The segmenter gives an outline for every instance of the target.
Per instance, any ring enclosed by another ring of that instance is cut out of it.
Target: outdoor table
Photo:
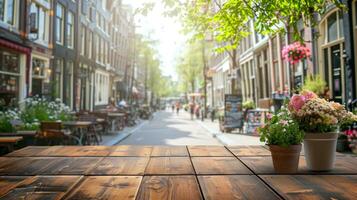
[[[73,131],[70,133],[76,133],[78,129],[78,135],[72,134],[74,135],[70,135],[77,141],[79,145],[83,145],[83,139],[85,136],[87,132],[87,130],[93,123],[89,121],[65,121],[67,122],[62,122],[62,124],[63,126],[68,128]]]
[[[119,123],[122,125],[123,125],[124,121],[125,114],[123,113],[119,113],[109,112],[108,115],[109,121],[110,119],[111,127],[111,132],[113,132],[117,131],[116,127],[120,124],[116,124]]]
[[[23,198],[50,199],[169,199],[187,200],[206,199],[222,200],[229,199],[336,199],[357,199],[357,156],[338,154],[335,168],[328,172],[314,172],[307,170],[303,155],[301,160],[298,174],[279,174],[274,172],[271,161],[270,153],[265,146],[236,146],[232,147],[218,146],[126,146],[75,146],[27,147],[0,157],[0,198],[9,199]]]

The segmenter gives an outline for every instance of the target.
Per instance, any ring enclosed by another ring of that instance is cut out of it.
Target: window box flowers
[[[293,96],[290,101],[288,107],[292,115],[293,119],[297,121],[300,127],[305,133],[304,144],[304,148],[307,166],[312,170],[317,171],[324,171],[331,170],[334,166],[336,147],[337,139],[340,126],[347,121],[356,121],[357,117],[353,114],[345,109],[343,105],[335,102],[331,102],[319,97],[314,93],[310,91],[302,91],[301,93]]]
[[[291,117],[291,113],[287,108],[283,107],[276,115],[269,115],[266,124],[262,127],[257,129],[260,134],[260,140],[268,145],[272,154],[272,158],[275,171],[279,173],[293,173],[297,172],[302,142],[305,134],[301,131],[297,122]]]

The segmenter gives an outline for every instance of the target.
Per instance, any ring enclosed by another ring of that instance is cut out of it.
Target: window
[[[280,89],[280,82],[279,69],[279,65],[278,52],[279,54],[278,47],[278,36],[277,36],[272,39],[272,43],[273,59],[274,78],[274,80],[275,91],[278,91],[282,89],[281,87]]]
[[[40,41],[47,42],[48,40],[48,33],[49,31],[47,23],[49,14],[48,15],[48,11],[45,8],[40,5],[35,3],[36,2],[32,2],[30,9],[31,14],[32,13],[35,13],[36,17],[36,24],[37,34],[30,34],[30,38],[34,39],[38,39]]]
[[[55,69],[53,70],[54,72],[53,82],[54,86],[54,92],[53,97],[62,99],[62,93],[63,75],[63,61],[62,59],[59,59],[55,60]]]
[[[88,36],[88,57],[90,60],[93,56],[93,53],[92,48],[93,48],[93,44],[92,40],[93,42],[93,38],[92,34],[93,35],[91,31],[87,32],[89,33]]]
[[[73,93],[73,63],[74,62],[70,61],[68,62],[67,63],[66,70],[64,72],[65,74],[64,79],[65,85],[64,96],[65,94],[64,102],[66,105],[72,107]]]
[[[68,48],[69,48],[73,49],[74,45],[74,17],[73,13],[69,11],[68,13],[67,26],[67,44]]]
[[[331,97],[334,101],[338,102],[343,103],[345,94],[345,89],[344,82],[345,84],[344,76],[345,60],[344,62],[345,54],[345,49],[343,37],[343,28],[341,27],[343,23],[341,13],[340,11],[334,11],[327,16],[320,24],[320,28],[325,31],[323,36],[325,39],[320,40],[320,51],[320,55],[324,58],[321,61],[321,66],[325,80],[327,83],[331,92]]]
[[[16,10],[18,0],[0,0],[0,21],[1,21],[10,25],[15,25],[15,13],[17,9]]]
[[[56,42],[63,45],[64,25],[64,7],[60,4],[58,2],[56,9]]]
[[[86,40],[86,29],[84,25],[82,25],[81,28],[81,55],[86,55],[86,44],[85,46]]]

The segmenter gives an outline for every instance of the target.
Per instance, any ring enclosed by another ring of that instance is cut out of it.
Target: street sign
[[[225,97],[225,104],[224,123],[224,127],[227,128],[242,128],[243,126],[243,115],[242,104],[242,100],[238,95],[226,94]]]

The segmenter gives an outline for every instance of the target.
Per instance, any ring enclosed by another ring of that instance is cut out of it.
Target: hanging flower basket
[[[295,64],[302,60],[306,59],[311,57],[311,52],[309,48],[304,45],[306,44],[302,44],[299,42],[295,42],[295,43],[287,45],[288,46],[283,47],[282,53],[283,59],[287,61],[291,64]]]

